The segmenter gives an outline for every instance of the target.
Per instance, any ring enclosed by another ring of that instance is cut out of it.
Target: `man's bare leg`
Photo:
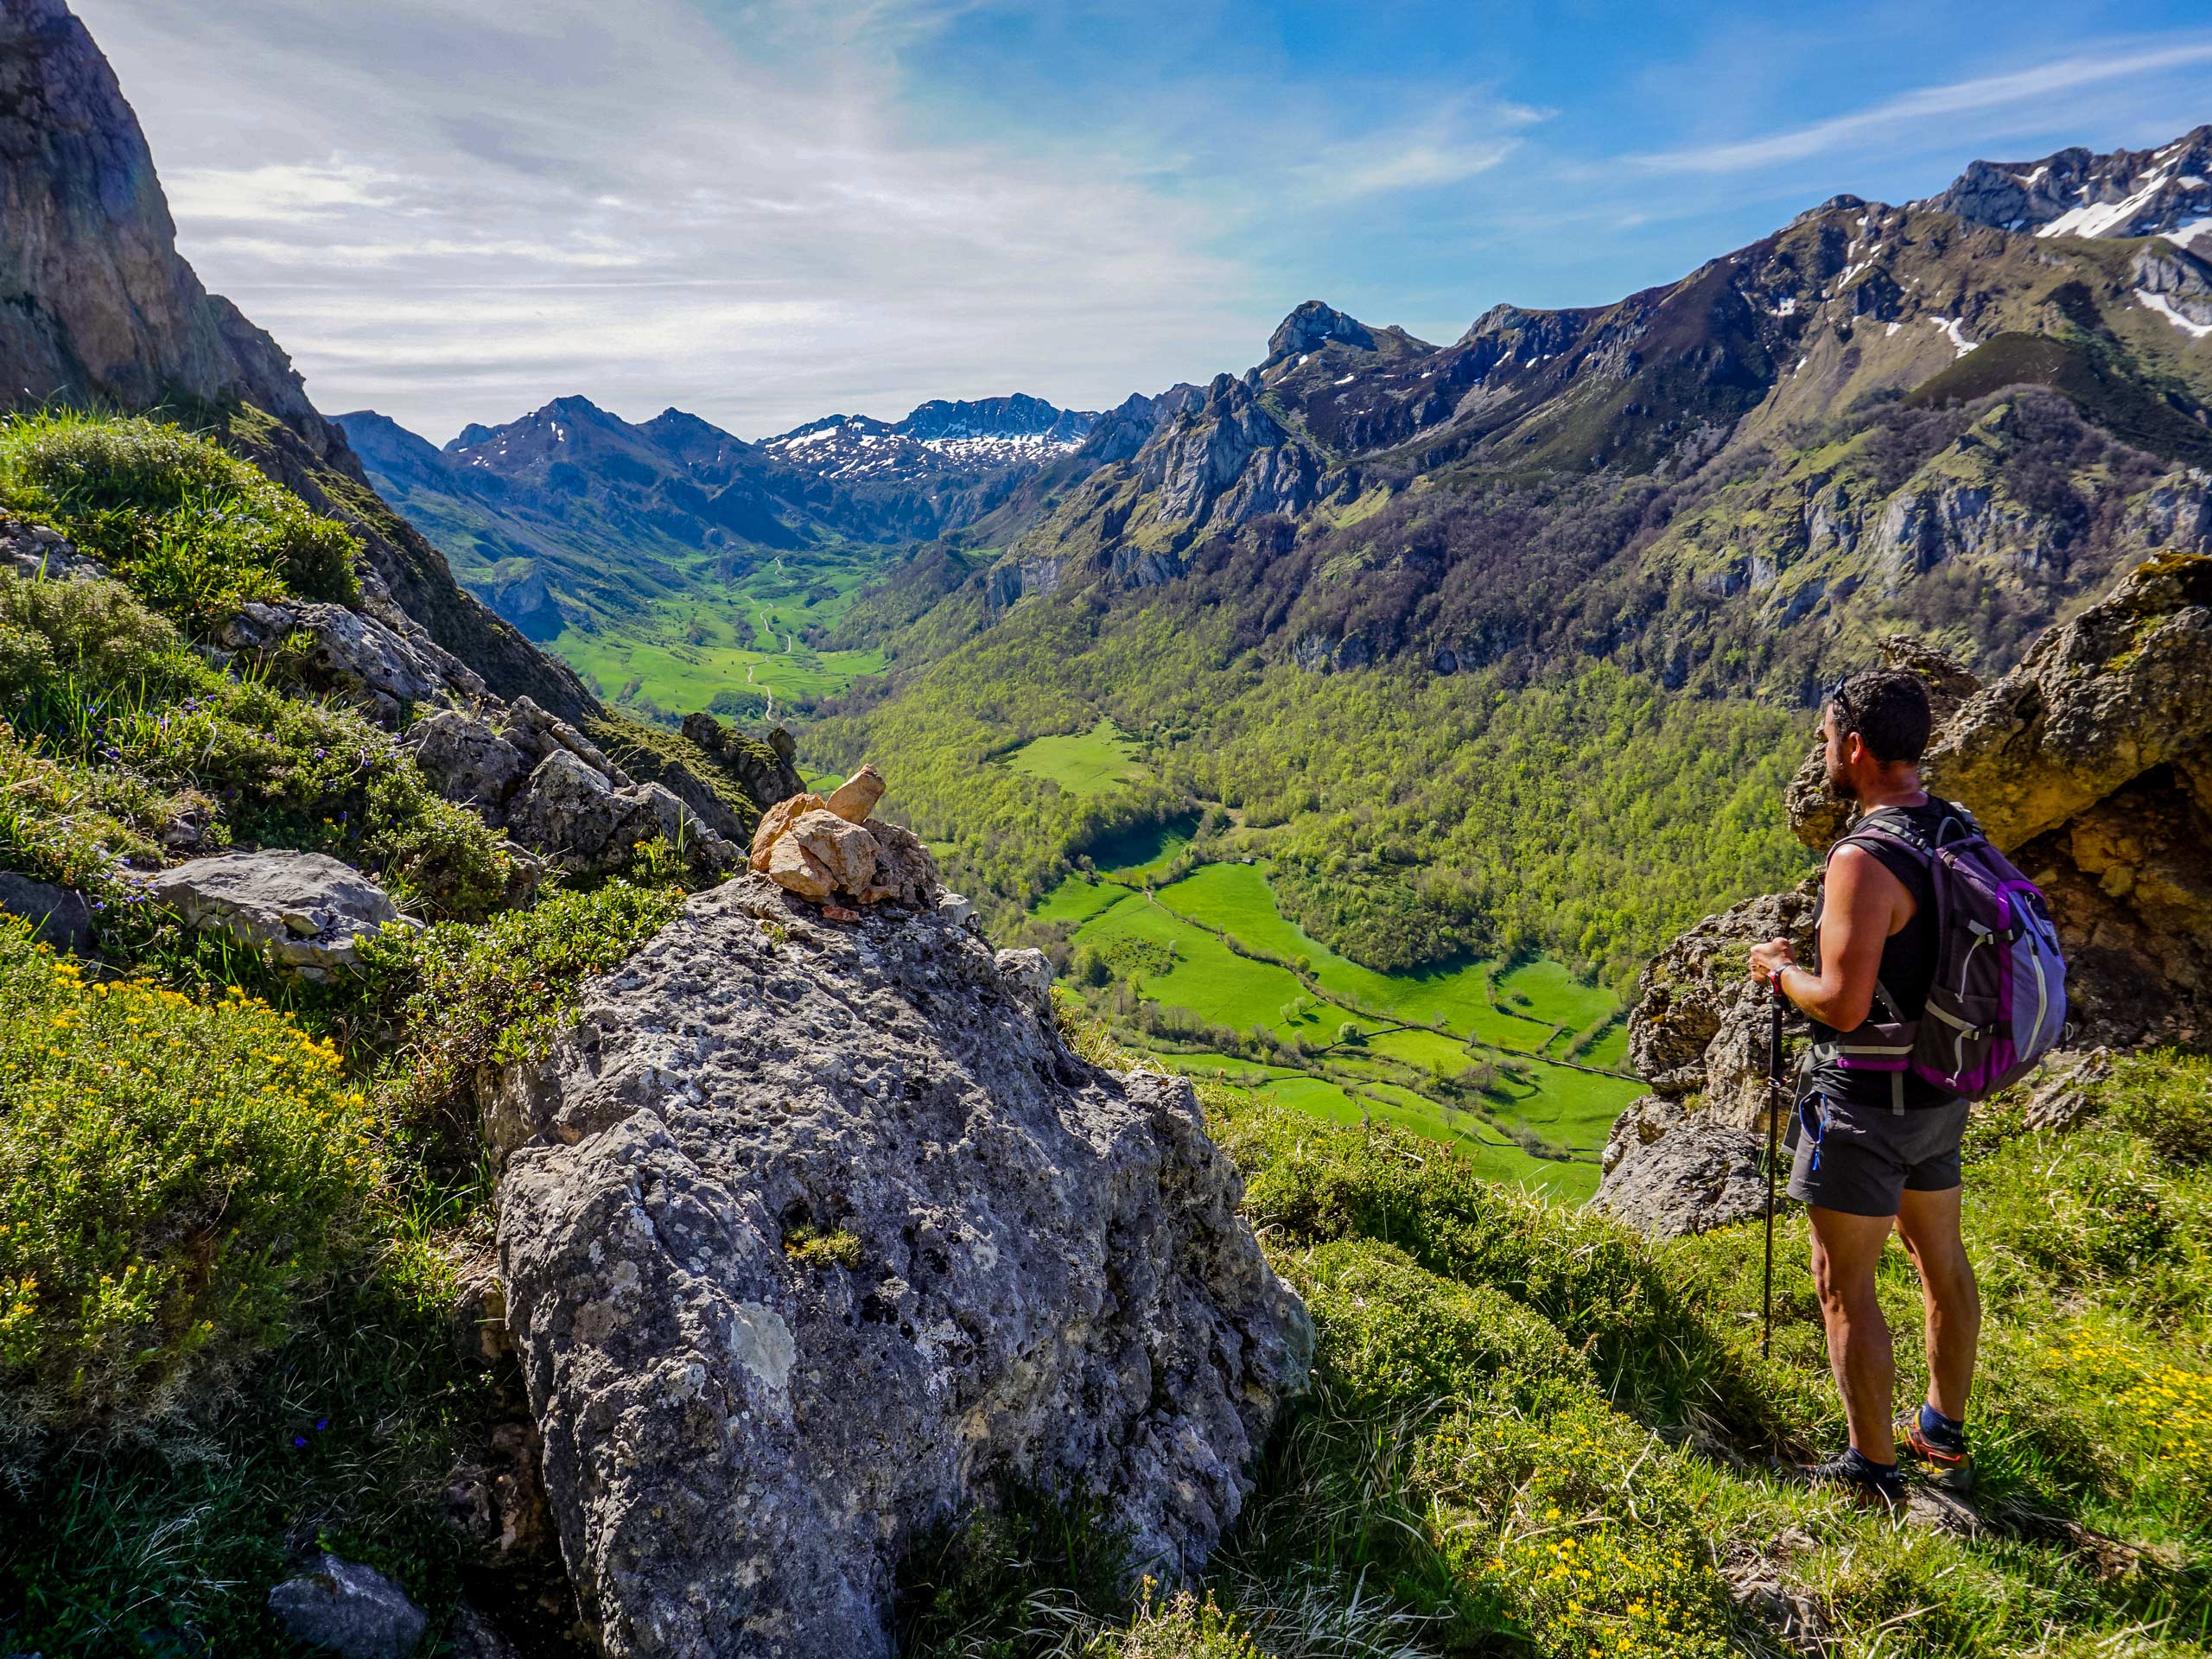
[[[1824,1321],[1832,1367],[1844,1402],[1852,1445],[1866,1459],[1888,1465],[1897,1461],[1891,1422],[1895,1382],[1892,1338],[1875,1294],[1876,1268],[1893,1224],[1893,1217],[1859,1216],[1811,1205],[1812,1268]]]
[[[1939,1192],[1904,1192],[1896,1226],[1916,1266],[1924,1291],[1926,1344],[1930,1373],[1928,1402],[1946,1417],[1963,1421],[1976,1361],[1981,1310],[1976,1279],[1962,1241],[1960,1224],[1962,1186]]]

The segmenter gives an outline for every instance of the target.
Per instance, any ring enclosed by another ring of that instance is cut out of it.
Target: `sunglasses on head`
[[[1824,691],[1821,706],[1823,711],[1831,704],[1838,710],[1846,724],[1855,721],[1856,713],[1847,696],[1847,690],[1849,675],[1840,677]],[[1824,728],[1823,722],[1816,721],[1815,731],[1817,736]]]

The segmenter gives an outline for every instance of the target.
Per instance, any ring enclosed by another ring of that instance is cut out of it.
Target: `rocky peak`
[[[1268,361],[1272,362],[1291,355],[1315,351],[1332,342],[1365,350],[1376,349],[1375,334],[1358,321],[1319,300],[1309,300],[1296,307],[1274,330],[1268,340]]]
[[[226,301],[209,295],[175,249],[175,230],[144,136],[105,57],[61,0],[10,0],[0,11],[0,271],[1,404],[102,401],[142,408],[181,397],[208,404],[249,401],[324,445],[329,435],[283,352]]]
[[[2009,230],[2096,238],[2132,238],[2165,234],[2187,245],[2205,237],[2204,247],[2212,251],[2212,125],[2203,125],[2158,149],[2097,154],[2082,147],[2065,149],[2036,162],[2005,162],[1975,161],[1943,192],[1913,206]]]
[[[1051,443],[1074,444],[1085,436],[1098,416],[1093,412],[1062,410],[1041,398],[1018,393],[973,401],[931,400],[918,406],[894,429],[905,436],[925,442],[971,439],[1033,438]]]

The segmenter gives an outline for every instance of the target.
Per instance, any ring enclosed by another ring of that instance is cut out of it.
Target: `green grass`
[[[1492,1006],[1489,988],[1491,964],[1478,961],[1410,973],[1382,973],[1359,964],[1319,944],[1281,912],[1263,866],[1222,861],[1201,866],[1189,876],[1160,890],[1162,903],[1202,924],[1222,929],[1249,945],[1288,960],[1306,957],[1314,976],[1330,994],[1401,1020],[1440,1022],[1499,1046],[1532,1052],[1548,1034],[1548,1025]],[[1602,989],[1582,986],[1554,963],[1560,977],[1611,1008],[1618,1001]]]
[[[1039,737],[1026,744],[1008,757],[1007,763],[1015,772],[1056,783],[1062,789],[1082,797],[1108,794],[1123,788],[1143,775],[1135,745],[1109,719],[1103,719],[1089,732]]]
[[[1620,1110],[1642,1090],[1633,1079],[1599,1075],[1533,1057],[1536,1044],[1554,1037],[1554,1025],[1494,1009],[1488,1001],[1491,965],[1478,963],[1408,976],[1377,973],[1327,950],[1279,912],[1262,864],[1205,864],[1147,898],[1110,880],[1070,877],[1033,909],[1033,921],[1067,928],[1071,972],[1095,990],[1112,980],[1125,982],[1141,1001],[1135,1013],[1188,1011],[1209,1029],[1185,1033],[1206,1041],[1225,1041],[1222,1027],[1246,1039],[1255,1027],[1303,1046],[1304,1059],[1255,1048],[1243,1058],[1215,1053],[1200,1065],[1163,1054],[1163,1064],[1197,1075],[1225,1066],[1237,1078],[1274,1059],[1253,1094],[1338,1124],[1372,1119],[1461,1147],[1495,1179],[1525,1184],[1562,1200],[1580,1201],[1595,1190],[1595,1157]],[[1552,1015],[1587,1014],[1591,1024],[1615,1012],[1613,997],[1541,959],[1507,977]],[[1448,1032],[1388,1027],[1404,1019],[1444,1020]],[[1308,992],[1290,964],[1302,962],[1323,995]],[[1485,1091],[1466,1093],[1464,1073],[1491,1078]],[[1618,1057],[1625,1040],[1611,1034],[1600,1051]],[[1276,957],[1267,962],[1234,950],[1211,926],[1247,950]],[[1577,1162],[1531,1154],[1544,1150],[1577,1154]],[[1341,1042],[1347,1024],[1362,1040]]]
[[[1580,1030],[1617,1011],[1620,1000],[1610,991],[1577,979],[1563,964],[1545,957],[1516,966],[1496,982],[1499,1001],[1541,1020],[1566,1027],[1571,1032]]]
[[[0,421],[0,497],[12,511],[60,530],[82,550],[97,555],[157,610],[201,638],[244,603],[292,596],[350,602],[359,597],[359,542],[346,526],[311,512],[298,498],[212,441],[174,424],[141,418],[118,419],[78,410],[53,410]]]

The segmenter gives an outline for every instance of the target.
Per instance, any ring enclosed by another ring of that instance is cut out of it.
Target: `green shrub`
[[[381,1156],[363,1096],[345,1084],[336,1054],[260,1003],[238,996],[206,1003],[143,982],[86,984],[76,963],[31,944],[26,925],[0,924],[0,1368],[5,1414],[18,1426],[112,1429],[162,1414],[179,1400],[217,1388],[243,1360],[281,1334],[297,1297],[323,1276],[378,1179]]]
[[[361,944],[360,955],[370,973],[383,982],[405,1037],[384,1091],[401,1121],[416,1122],[451,1098],[477,1069],[540,1052],[575,1009],[576,989],[586,977],[614,969],[681,911],[684,895],[675,888],[643,889],[617,880],[593,892],[555,892],[529,909],[507,912],[479,928],[445,923],[420,932],[390,928]]]
[[[0,868],[79,891],[104,910],[130,900],[138,892],[132,868],[158,868],[162,851],[145,832],[164,817],[169,799],[165,792],[135,779],[45,758],[27,748],[6,722],[0,720]]]
[[[61,411],[21,416],[0,427],[0,481],[18,509],[48,520],[85,550],[102,557],[157,610],[202,633],[251,601],[296,595],[350,603],[359,596],[353,563],[361,550],[351,531],[312,512],[296,497],[215,443],[170,423]]]

